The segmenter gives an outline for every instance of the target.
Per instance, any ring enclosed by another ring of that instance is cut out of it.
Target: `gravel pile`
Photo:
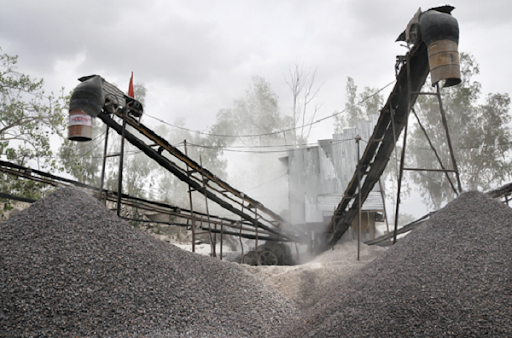
[[[338,283],[349,278],[371,261],[387,250],[386,248],[361,244],[360,261],[357,260],[357,241],[345,241],[334,246],[333,250],[326,251],[309,262],[301,265],[291,266],[253,266],[243,265],[243,267],[254,275],[279,291],[288,298],[294,301],[301,310],[305,310],[316,304],[321,298],[325,297],[326,292],[333,283]]]
[[[294,304],[233,263],[221,262],[213,258],[195,255],[153,238],[148,234],[130,227],[89,195],[74,188],[64,188],[36,203],[0,225],[0,337],[76,336],[125,337],[266,337],[289,321],[297,318],[298,314]]]
[[[470,192],[463,195],[438,212],[426,223],[350,278],[335,285],[317,305],[278,336],[283,337],[495,337],[512,336],[512,209],[480,193]]]

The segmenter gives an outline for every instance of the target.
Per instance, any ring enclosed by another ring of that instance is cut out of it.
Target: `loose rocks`
[[[347,280],[333,286],[323,299],[309,312],[280,335],[284,337],[477,337],[490,336],[495,337],[512,336],[512,210],[481,193],[471,192],[463,195],[435,214],[429,221]]]
[[[466,193],[435,214],[429,221],[347,279],[321,285],[325,290],[323,299],[318,281],[303,283],[304,288],[315,288],[306,305],[317,303],[301,316],[293,304],[234,264],[192,254],[154,239],[149,235],[130,227],[85,193],[74,189],[62,189],[0,224],[0,336],[33,337],[37,336],[168,337],[453,337],[512,336],[512,210],[480,193]],[[331,264],[337,260],[332,252],[312,264]]]
[[[302,265],[290,266],[254,266],[242,265],[245,269],[253,274],[257,277],[278,290],[284,295],[295,302],[300,309],[304,310],[309,308],[323,298],[334,283],[338,283],[350,277],[371,261],[387,250],[386,248],[361,244],[360,251],[360,261],[357,260],[357,241],[347,241],[335,245],[332,250],[329,250],[316,257],[311,261]]]
[[[65,188],[36,203],[0,225],[0,336],[34,337],[38,336],[80,336],[123,337],[131,336],[164,337],[265,337],[298,315],[293,304],[234,264],[189,253],[156,239],[127,225],[90,196],[77,189]]]

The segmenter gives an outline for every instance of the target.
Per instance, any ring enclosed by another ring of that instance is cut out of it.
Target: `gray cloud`
[[[127,84],[130,72],[134,72],[136,81],[144,82],[150,88],[148,105],[155,115],[168,113],[170,104],[176,113],[194,122],[198,129],[213,121],[218,110],[229,105],[243,93],[252,75],[259,75],[268,80],[281,99],[282,112],[288,112],[290,96],[284,78],[290,66],[298,62],[318,72],[317,82],[325,84],[319,95],[324,103],[321,114],[328,115],[342,107],[346,77],[352,76],[359,86],[380,87],[393,80],[395,56],[406,52],[394,41],[418,8],[427,9],[439,4],[415,0],[402,0],[392,3],[383,0],[361,1],[353,0],[291,1],[209,1],[205,0],[175,1],[72,1],[52,0],[40,1],[18,0],[4,4],[0,16],[0,45],[5,53],[19,55],[23,70],[43,79],[53,89],[65,86],[69,91],[75,86],[77,77],[93,73],[99,73],[122,88]],[[465,30],[461,32],[461,42],[474,53],[482,67],[482,83],[492,91],[511,92],[510,85],[502,80],[512,76],[507,67],[497,67],[498,63],[507,64],[504,56],[510,48],[485,36],[487,31],[500,32],[503,38],[511,28],[507,14],[510,6],[507,1],[471,1],[454,0],[454,15]]]

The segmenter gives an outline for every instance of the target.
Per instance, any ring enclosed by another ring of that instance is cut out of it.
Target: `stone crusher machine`
[[[98,74],[79,78],[80,83],[72,93],[69,109],[69,139],[76,141],[88,141],[92,139],[92,118],[98,118],[129,142],[189,186],[189,192],[198,192],[235,216],[230,218],[211,215],[193,218],[191,227],[214,234],[239,236],[243,238],[255,240],[255,247],[264,242],[301,242],[300,235],[290,230],[290,226],[285,227],[286,222],[283,218],[266,207],[261,203],[233,187],[218,177],[141,123],[143,108],[139,101],[126,95],[115,86],[109,83]],[[273,256],[265,261],[276,261]],[[122,178],[122,165],[120,165],[120,175]],[[221,223],[213,221],[223,218]]]
[[[397,81],[385,105],[382,109],[373,133],[369,140],[358,165],[340,203],[337,207],[324,235],[324,241],[318,251],[324,251],[336,244],[350,226],[358,214],[360,204],[364,203],[370,192],[381,176],[389,160],[399,136],[406,125],[409,114],[424,84],[430,71],[432,85],[437,87],[439,96],[439,84],[442,80],[445,88],[461,83],[458,48],[459,30],[457,20],[450,14],[454,7],[450,6],[441,6],[424,11],[418,10],[403,33],[398,37],[397,41],[405,41],[409,50],[406,56],[397,56],[396,73]]]

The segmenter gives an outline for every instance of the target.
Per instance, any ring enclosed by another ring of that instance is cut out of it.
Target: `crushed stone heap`
[[[300,310],[306,310],[318,303],[318,301],[326,296],[326,292],[333,283],[342,281],[349,278],[356,273],[371,261],[387,250],[387,248],[376,246],[369,246],[362,244],[360,248],[360,261],[357,260],[357,241],[344,241],[335,245],[332,250],[328,250],[319,255],[307,263],[293,266],[257,266],[241,265],[248,271],[258,278],[279,291],[284,295],[295,303]]]
[[[470,192],[462,195],[437,213],[426,223],[350,278],[332,287],[323,300],[318,302],[314,308],[286,330],[281,337],[494,337],[512,337],[512,209],[478,192]]]
[[[233,263],[221,262],[216,259],[193,254],[152,238],[149,234],[133,229],[86,193],[74,188],[64,188],[39,201],[0,225],[0,336],[34,337],[39,336],[164,337],[267,337],[282,324],[297,317],[297,310],[292,303]]]

